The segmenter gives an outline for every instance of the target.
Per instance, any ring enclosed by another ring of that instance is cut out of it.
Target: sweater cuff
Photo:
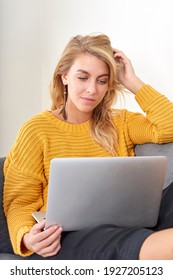
[[[20,228],[19,232],[18,230],[17,239],[16,250],[16,254],[17,254],[24,257],[32,255],[35,252],[33,252],[29,250],[23,245],[22,240],[24,235],[30,231],[30,228],[27,226],[23,226],[25,227]]]

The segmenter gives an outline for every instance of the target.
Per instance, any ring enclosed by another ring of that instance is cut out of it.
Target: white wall
[[[0,0],[0,36],[1,40],[0,47],[0,125],[0,156],[6,155],[13,142],[22,123],[32,115],[41,110],[41,62],[40,30],[41,16],[40,9],[41,1],[37,1],[31,0],[27,1],[19,0]]]
[[[119,1],[115,0],[38,0],[0,0],[1,35],[2,41],[0,48],[1,67],[0,70],[0,86],[1,90],[0,97],[0,155],[6,155],[17,134],[19,127],[26,119],[39,111],[49,107],[50,103],[48,88],[55,66],[62,51],[69,39],[76,34],[86,34],[94,32],[103,32],[110,36],[113,46],[122,50],[129,56],[132,61],[137,74],[147,83],[149,83],[173,101],[173,93],[172,84],[173,76],[172,72],[173,54],[173,34],[172,29],[173,23],[173,19],[171,11],[171,0],[123,0]],[[141,111],[132,96],[126,96],[125,107],[131,110]]]

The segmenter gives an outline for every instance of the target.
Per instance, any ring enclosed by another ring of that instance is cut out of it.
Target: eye
[[[81,76],[77,77],[79,80],[83,81],[87,80],[87,77],[79,77]]]
[[[107,80],[105,80],[99,79],[98,82],[100,84],[106,84],[107,82]]]

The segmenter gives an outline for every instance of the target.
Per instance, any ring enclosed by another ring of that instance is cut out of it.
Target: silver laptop
[[[56,158],[51,161],[50,168],[50,176],[48,194],[47,208],[46,213],[42,212],[34,212],[33,215],[37,221],[46,217],[46,228],[54,224],[58,224],[62,226],[65,231],[77,230],[89,227],[93,227],[103,224],[114,224],[121,227],[150,227],[155,225],[157,221],[162,191],[166,170],[166,157],[162,156],[135,156],[137,157],[83,158]]]

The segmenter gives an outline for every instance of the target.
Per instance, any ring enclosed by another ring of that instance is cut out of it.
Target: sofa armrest
[[[3,192],[4,180],[3,169],[5,158],[0,158],[0,253],[13,253],[13,251],[9,236],[7,224],[3,208]]]
[[[162,155],[167,157],[167,166],[165,179],[163,188],[167,187],[169,184],[173,182],[173,143],[160,144],[148,143],[147,144],[137,145],[136,144],[135,151],[136,156],[155,156],[160,156]]]

